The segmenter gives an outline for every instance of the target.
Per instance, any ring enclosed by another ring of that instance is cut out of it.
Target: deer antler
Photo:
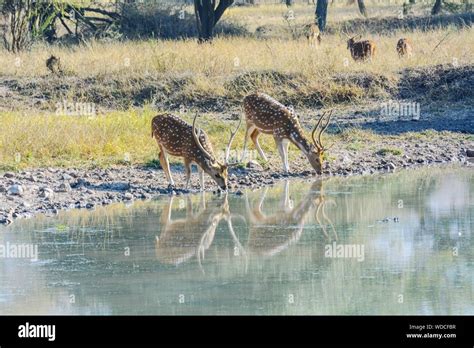
[[[328,222],[334,235],[336,241],[338,240],[338,236],[333,224],[332,220],[328,217],[325,211],[325,207],[326,203],[331,203],[337,206],[337,204],[332,200],[327,200],[324,196],[320,196],[319,203],[316,209],[315,216],[316,220],[321,227],[323,232],[323,233],[328,240],[329,236],[326,229],[325,224],[321,223],[321,222],[319,215],[321,211],[324,220]]]
[[[345,31],[341,31],[347,38],[351,38]]]
[[[212,242],[213,236],[216,230],[219,223],[220,218],[218,219],[213,219],[210,226],[208,228],[205,232],[200,239],[199,244],[196,250],[197,259],[199,267],[203,274],[205,274],[205,272],[202,266],[202,261],[200,260],[204,260],[205,256],[205,252]]]
[[[329,113],[329,115],[326,124],[322,127],[320,133],[319,131],[318,140],[320,145],[323,150],[324,148],[324,147],[321,140],[321,136],[325,131],[328,127],[332,116],[333,111],[332,109]]]
[[[318,121],[313,130],[311,136],[312,134],[312,139],[315,146],[321,150],[325,149],[322,143],[321,138],[322,133],[326,130],[329,125],[332,116],[333,110],[329,111],[331,112],[324,112]],[[327,120],[323,126],[321,128],[318,134],[318,140],[316,140],[315,135],[316,132],[323,119],[328,113],[330,115],[329,116]]]
[[[326,113],[325,111],[319,119],[312,131],[311,135],[314,145],[319,148],[319,145],[316,140],[314,135],[320,124],[322,120]]]
[[[224,161],[226,165],[231,166],[238,164],[238,162],[230,164],[228,162],[230,151],[231,146],[236,134],[240,127],[242,122],[242,116],[241,116],[237,127],[233,133],[231,130],[231,134],[230,139],[226,148],[225,155],[225,159]]]
[[[245,267],[244,265],[245,273],[247,273],[248,267],[248,257],[247,253],[242,245],[239,240],[234,230],[232,222],[232,215],[234,214],[230,214],[224,218],[227,220],[228,226],[229,231],[235,243],[237,248],[242,252],[242,256],[244,257]],[[244,217],[239,215],[238,217],[241,217],[246,222],[245,218]]]
[[[200,149],[208,159],[212,159],[214,157],[209,154],[209,153],[202,145],[199,139],[199,137],[196,131],[195,125],[196,121],[198,115],[196,114],[193,121],[193,127],[192,129],[193,137],[196,143]],[[199,128],[197,131],[200,132]]]

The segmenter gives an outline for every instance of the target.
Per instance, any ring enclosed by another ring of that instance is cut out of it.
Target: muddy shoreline
[[[7,225],[20,218],[30,218],[38,214],[55,215],[61,210],[80,209],[92,209],[114,203],[153,199],[161,195],[180,195],[199,192],[198,175],[193,171],[190,188],[184,189],[185,180],[182,165],[172,165],[175,188],[170,188],[161,169],[133,166],[120,166],[103,169],[84,169],[48,168],[0,173],[0,224]],[[280,160],[276,154],[272,152],[269,163],[264,168],[254,161],[250,161],[250,168],[240,167],[231,170],[229,180],[229,193],[240,195],[245,188],[255,189],[274,184],[284,179],[343,177],[380,174],[428,166],[438,166],[457,165],[474,167],[474,158],[467,156],[469,149],[453,139],[451,142],[438,141],[437,145],[413,143],[403,146],[403,155],[363,153],[365,151],[351,153],[340,151],[331,152],[337,159],[326,163],[323,175],[317,176],[311,169],[304,158],[300,155],[291,162],[289,175],[282,172]],[[221,192],[210,178],[206,176],[206,191]]]

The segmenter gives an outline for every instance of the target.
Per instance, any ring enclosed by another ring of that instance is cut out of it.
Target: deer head
[[[321,137],[322,135],[329,125],[332,115],[332,110],[329,112],[324,112],[314,127],[311,135],[314,147],[311,149],[307,155],[307,157],[311,165],[319,175],[322,173],[323,160],[325,151],[329,149],[322,145]],[[327,119],[321,127],[321,125],[323,118],[328,115]]]
[[[193,135],[195,141],[205,158],[204,164],[202,165],[202,169],[214,180],[221,189],[227,190],[228,185],[228,168],[237,164],[238,163],[229,163],[228,161],[230,153],[230,149],[233,141],[237,132],[240,127],[242,120],[240,117],[239,123],[235,131],[231,132],[229,141],[225,151],[225,156],[223,164],[219,162],[216,158],[203,147],[199,138],[200,129],[196,129],[196,125],[197,114],[193,121],[193,127],[192,131]]]
[[[354,44],[356,41],[356,39],[361,37],[363,35],[359,34],[355,35],[356,36],[351,37],[345,33],[344,34],[345,34],[347,38],[348,36],[347,45],[347,49],[351,49],[351,48]]]

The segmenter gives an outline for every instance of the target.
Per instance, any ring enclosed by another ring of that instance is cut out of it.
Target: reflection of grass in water
[[[39,230],[48,230],[53,232],[52,234],[46,233],[35,233],[36,242],[47,242],[52,238],[57,242],[67,242],[70,249],[82,250],[88,243],[87,250],[108,250],[109,243],[113,241],[118,243],[122,241],[126,244],[126,240],[130,237],[130,231],[134,231],[137,221],[140,226],[143,222],[140,217],[147,216],[154,216],[156,230],[150,235],[159,235],[161,224],[160,219],[164,205],[171,198],[167,196],[157,200],[147,201],[136,201],[132,204],[115,203],[108,206],[99,206],[92,210],[80,209],[74,209],[70,211],[61,211],[55,219],[59,219],[57,223],[47,217],[42,215],[30,220],[21,220],[10,227],[14,229],[26,230],[30,229]],[[174,197],[172,218],[184,218],[186,213],[186,196]],[[201,198],[200,194],[190,195],[194,213],[200,209]],[[212,204],[214,197],[211,193],[206,193],[206,205]],[[154,238],[150,238],[150,243],[154,242]]]
[[[55,231],[60,232],[60,233],[63,232],[67,232],[69,230],[69,226],[62,224],[57,224],[55,227]]]
[[[56,223],[48,217],[41,215],[31,220],[19,221],[11,227],[19,230],[32,229],[37,230],[46,229],[52,231],[53,234],[37,232],[34,233],[34,238],[36,243],[49,242],[52,237],[54,241],[63,243],[67,241],[69,250],[83,250],[88,243],[87,249],[97,249],[106,250],[109,242],[113,240],[117,241],[126,236],[122,231],[133,230],[133,226],[136,221],[136,216],[143,213],[144,208],[148,214],[158,214],[158,204],[137,201],[133,205],[127,206],[121,203],[113,204],[106,207],[98,207],[93,210],[78,209],[60,212],[56,218],[59,221]],[[53,249],[59,247],[58,245],[52,245]]]

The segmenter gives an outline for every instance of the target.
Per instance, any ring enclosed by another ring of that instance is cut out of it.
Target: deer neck
[[[309,212],[313,204],[314,199],[314,195],[315,196],[313,192],[311,192],[303,198],[303,199],[295,208],[292,212],[292,216],[295,221],[302,222]]]
[[[207,168],[209,167],[211,163],[216,162],[215,158],[209,158],[203,153],[199,152],[199,154],[195,156],[196,157],[192,160],[203,169]]]
[[[299,125],[295,125],[294,130],[290,133],[289,138],[290,141],[296,146],[307,156],[311,151],[313,147],[312,143],[308,140],[304,134],[302,129]]]

